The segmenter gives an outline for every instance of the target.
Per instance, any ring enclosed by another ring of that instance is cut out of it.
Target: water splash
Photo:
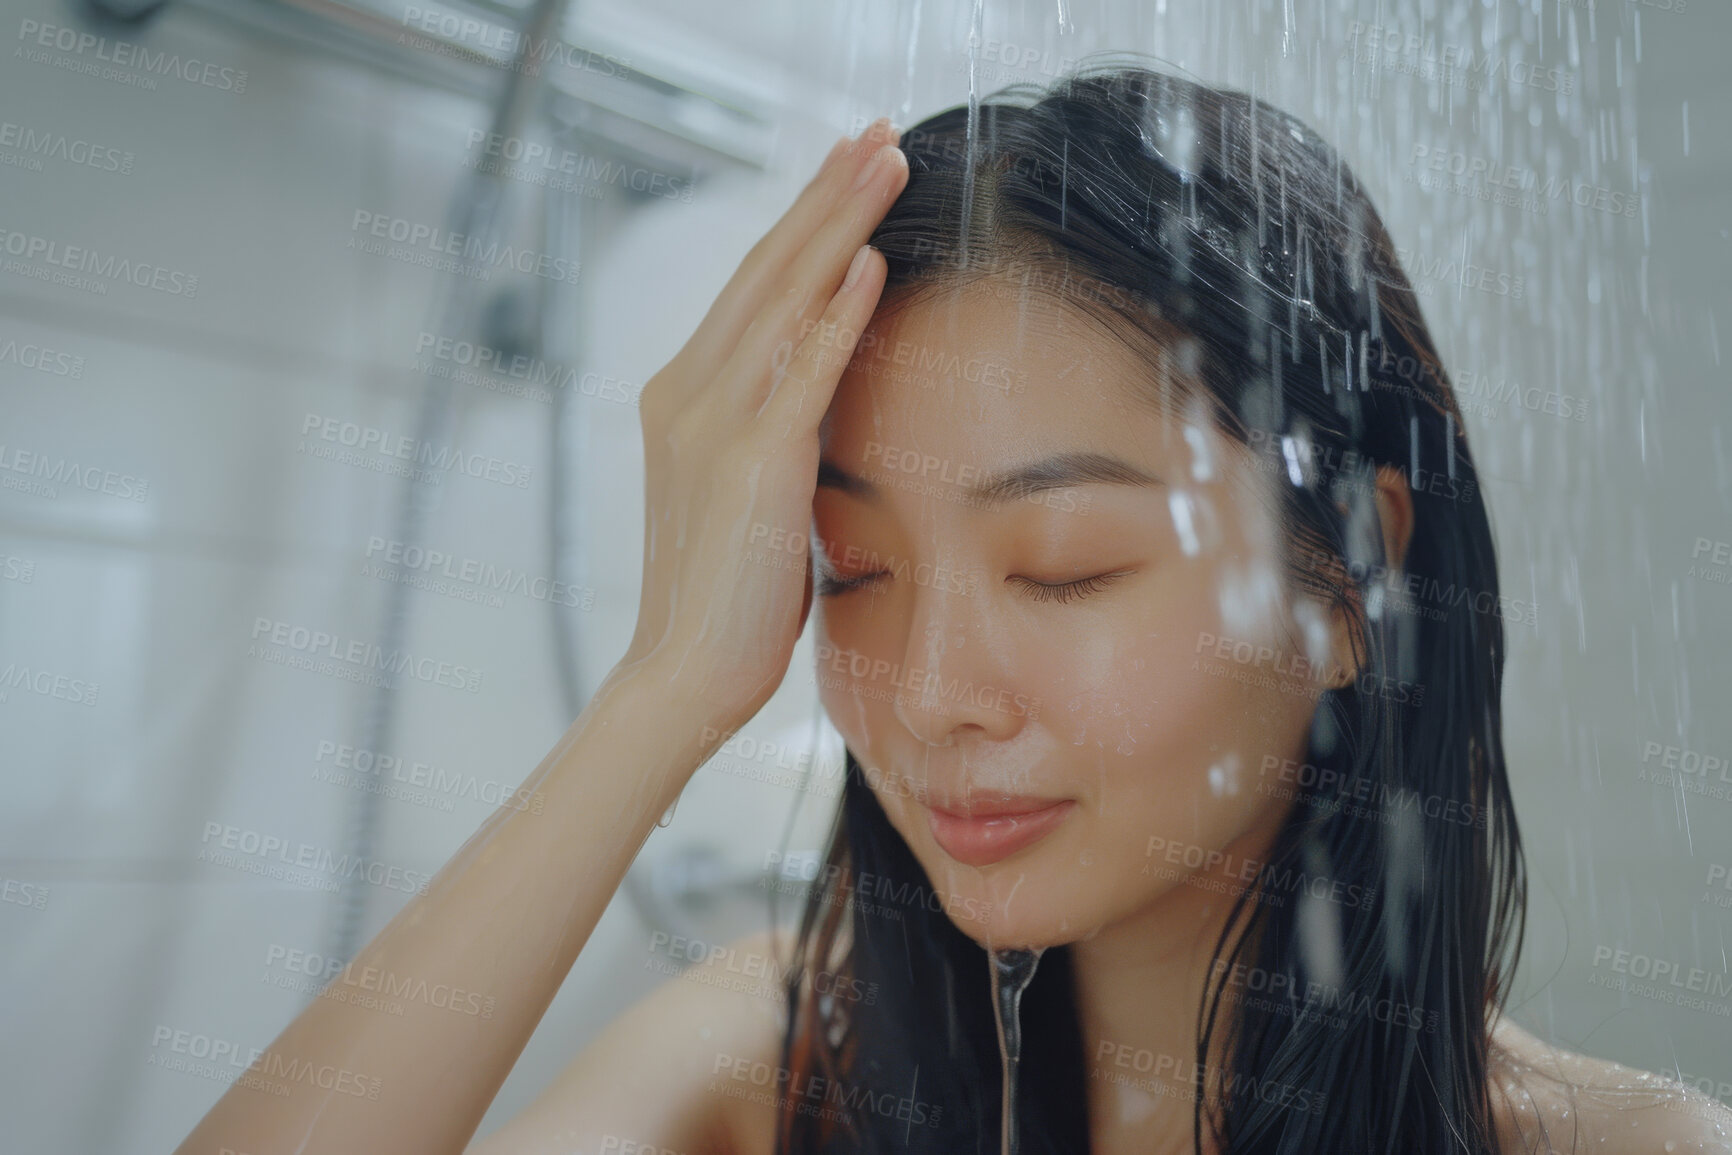
[[[984,19],[984,0],[974,0],[968,44],[968,108],[966,130],[966,155],[959,241],[959,267],[967,268],[969,261],[969,244],[975,184],[976,153],[979,137],[980,98],[978,79],[979,51],[983,39]]]
[[[1332,656],[1332,640],[1329,617],[1324,608],[1314,599],[1307,597],[1296,600],[1292,610],[1294,619],[1300,630],[1307,662],[1316,669],[1327,669]]]
[[[1200,552],[1201,546],[1195,526],[1194,502],[1190,494],[1180,489],[1172,489],[1169,495],[1169,506],[1176,534],[1179,538],[1181,548],[1187,557],[1196,557]]]
[[[1018,1149],[1016,1129],[1016,1104],[1017,1072],[1021,1051],[1020,1003],[1022,995],[1031,981],[1044,948],[1029,949],[996,949],[989,952],[992,991],[1001,1059],[1003,1087],[1001,1118],[1001,1155],[1015,1155]]]
[[[1216,796],[1237,796],[1240,788],[1239,781],[1241,761],[1236,752],[1228,751],[1220,761],[1210,766],[1208,773],[1208,780],[1212,793]]]
[[[1192,454],[1190,474],[1194,481],[1205,482],[1215,479],[1216,474],[1215,463],[1210,444],[1210,436],[1213,425],[1205,403],[1200,396],[1193,398],[1187,408],[1187,418],[1182,435]]]

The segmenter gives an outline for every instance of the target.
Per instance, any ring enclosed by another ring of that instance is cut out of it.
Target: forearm
[[[612,677],[523,786],[541,796],[541,809],[498,810],[327,988],[333,994],[400,991],[401,1016],[330,997],[316,998],[276,1039],[243,1081],[237,1081],[178,1149],[183,1153],[348,1151],[426,1153],[462,1151],[648,835],[705,755],[702,720],[669,716],[689,706],[642,670]]]

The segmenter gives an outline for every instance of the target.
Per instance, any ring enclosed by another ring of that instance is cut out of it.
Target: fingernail
[[[852,288],[858,280],[866,265],[871,245],[862,245],[853,258],[847,271],[843,285],[843,289]]]

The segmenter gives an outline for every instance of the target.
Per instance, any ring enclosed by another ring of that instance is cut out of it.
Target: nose
[[[930,746],[951,746],[969,734],[976,740],[1004,741],[1018,733],[1030,714],[1030,697],[1015,690],[1015,670],[1002,652],[994,655],[985,603],[989,596],[986,591],[958,594],[923,588],[917,592],[903,655],[903,674],[894,699],[894,715],[911,734]],[[961,609],[954,602],[972,603]]]

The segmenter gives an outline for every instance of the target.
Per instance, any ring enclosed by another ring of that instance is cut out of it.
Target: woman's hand
[[[812,592],[808,539],[819,454],[818,429],[848,359],[849,347],[873,314],[887,273],[884,258],[864,245],[906,183],[908,170],[888,122],[880,119],[856,141],[842,140],[784,217],[751,250],[681,352],[647,383],[640,400],[646,463],[646,530],[642,595],[636,631],[622,667],[646,664],[666,680],[681,706],[724,733],[748,721],[781,683],[810,608]]]

